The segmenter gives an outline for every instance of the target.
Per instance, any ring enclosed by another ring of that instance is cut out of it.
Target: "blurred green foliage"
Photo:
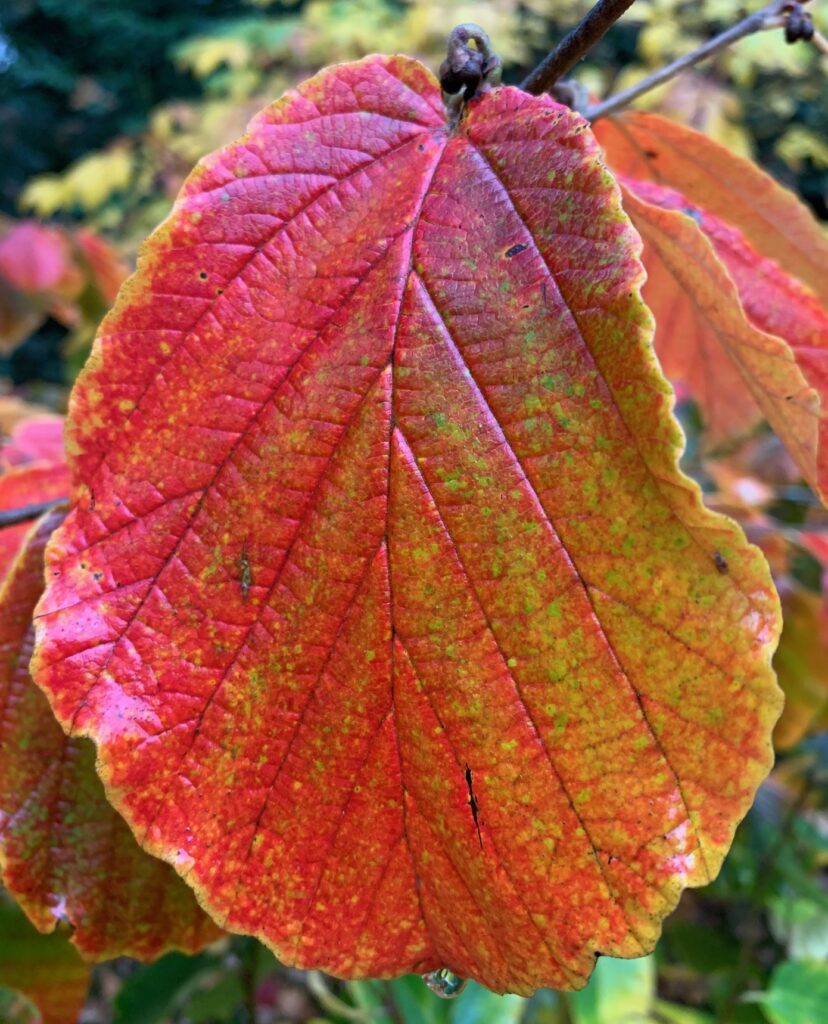
[[[273,97],[289,82],[325,63],[357,57],[374,50],[412,52],[438,63],[450,24],[475,19],[486,26],[504,60],[506,81],[516,81],[589,6],[589,0],[480,0],[476,3],[450,3],[445,0],[198,0],[183,5],[171,0],[6,0],[0,10],[0,136],[13,141],[15,157],[0,170],[0,209],[14,213],[25,184],[38,174],[65,172],[74,162],[125,137],[133,139],[150,126],[153,110],[172,101],[203,103]],[[824,214],[828,182],[828,74],[817,52],[805,45],[787,46],[779,32],[755,35],[705,67],[703,95],[685,96],[688,117],[729,121],[744,128],[741,144],[790,180]],[[729,0],[638,0],[580,70],[590,85],[602,92],[690,50],[748,10],[762,6],[762,0],[739,4]],[[109,178],[114,190],[123,191],[136,184],[125,171],[124,149],[118,157],[86,168],[86,177]],[[77,188],[51,209],[30,201],[37,212],[85,215],[95,200]],[[828,32],[825,4],[814,5],[816,23]]]

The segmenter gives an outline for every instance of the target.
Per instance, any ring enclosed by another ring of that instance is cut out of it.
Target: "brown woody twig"
[[[599,0],[577,26],[561,40],[558,44],[522,82],[520,88],[529,93],[536,95],[546,92],[575,66],[632,4],[635,0]]]
[[[590,121],[609,115],[628,105],[638,97],[667,81],[686,69],[724,49],[740,39],[755,33],[784,26],[789,43],[802,39],[811,40],[815,35],[810,17],[803,9],[803,4],[792,0],[775,0],[764,8],[746,17],[692,52],[681,57],[619,93],[604,100],[585,110],[583,115]]]
[[[828,39],[820,32],[815,30],[812,39],[813,44],[824,54],[828,57]]]

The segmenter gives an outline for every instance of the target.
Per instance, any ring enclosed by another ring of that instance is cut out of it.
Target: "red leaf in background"
[[[776,361],[790,362],[785,347],[773,339],[767,339],[747,321],[735,290],[709,244],[699,234],[697,227],[673,214],[648,209],[635,193],[624,192],[624,206],[642,237],[644,244],[642,259],[648,272],[643,295],[655,318],[655,347],[665,374],[698,402],[711,443],[746,432],[761,419],[762,413],[746,383],[737,357],[732,359],[728,352],[743,353],[758,380],[774,375]]]
[[[17,291],[0,277],[0,353],[9,353],[39,327],[44,318],[43,311],[25,295]]]
[[[11,284],[24,293],[34,293],[52,291],[62,291],[69,280],[78,277],[67,240],[59,229],[46,227],[32,221],[21,221],[13,225],[0,240],[0,274]]]
[[[7,511],[58,499],[68,496],[70,481],[63,448],[63,417],[46,414],[21,404],[19,408],[7,399],[11,407],[7,411],[16,422],[7,441],[0,448],[0,510]],[[23,522],[0,530],[0,581],[9,569],[31,524]]]
[[[88,265],[92,279],[106,305],[110,306],[114,303],[118,290],[128,274],[128,268],[115,249],[99,235],[89,229],[81,228],[74,234],[74,242]]]
[[[195,952],[220,934],[169,866],[143,853],[125,824],[106,799],[94,767],[95,751],[90,741],[67,738],[29,674],[28,665],[34,638],[32,612],[43,587],[43,550],[50,533],[64,514],[52,511],[32,529],[0,592],[0,857],[4,884],[39,930],[49,932],[61,921],[72,925],[72,942],[87,959],[100,960],[124,954],[148,960],[173,947]]]
[[[284,961],[354,977],[448,967],[500,991],[583,985],[598,951],[629,956],[649,951],[682,888],[713,876],[770,760],[769,736],[780,702],[768,663],[779,625],[777,602],[764,562],[733,523],[705,511],[697,487],[677,470],[680,437],[650,344],[651,321],[639,298],[638,244],[583,120],[550,100],[503,88],[473,103],[456,129],[446,126],[436,80],[415,61],[375,57],[324,72],[257,116],[246,138],[200,163],[105,323],[73,396],[69,430],[75,506],[48,546],[48,589],[39,607],[36,675],[65,726],[95,739],[108,791],[148,849],[176,865],[220,922],[265,939]]]
[[[0,510],[10,510],[66,497],[69,490],[69,471],[64,463],[37,462],[15,467],[0,473]],[[0,580],[9,569],[31,524],[24,522],[0,530]]]
[[[609,166],[618,174],[674,188],[683,194],[690,204],[720,218],[739,231],[748,244],[809,286],[824,304],[828,307],[828,240],[823,229],[802,202],[751,161],[736,155],[702,133],[657,115],[638,112],[628,112],[620,116],[597,121],[593,129],[605,152]]]
[[[754,252],[737,231],[712,214],[692,206],[678,191],[621,177],[625,206],[645,240],[644,260],[651,275],[645,294],[657,317],[656,347],[667,374],[682,377],[701,403],[716,436],[738,422],[750,423],[754,400],[795,459],[805,479],[825,498],[828,486],[828,316],[814,295],[772,261]],[[684,334],[681,321],[669,316],[671,310],[686,318],[691,330]]]
[[[73,231],[67,228],[48,227],[32,221],[11,222],[4,219],[0,223],[0,260],[0,351],[9,353],[40,326],[48,314],[66,326],[80,331],[85,325],[89,325],[89,334],[113,301],[118,288],[126,276],[127,268],[113,248],[93,231],[83,228]]]
[[[9,468],[30,463],[44,462],[64,464],[63,417],[55,414],[35,414],[23,420],[15,426],[9,438],[0,449],[0,468]],[[68,482],[66,489],[63,493],[68,493]]]

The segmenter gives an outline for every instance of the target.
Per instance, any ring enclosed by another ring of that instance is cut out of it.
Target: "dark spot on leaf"
[[[659,155],[657,151],[649,149],[651,150],[645,150],[645,154],[648,158],[652,159],[656,159]]]
[[[418,151],[423,151],[424,149],[425,148],[423,143],[419,143],[417,149],[418,147]]]
[[[206,271],[201,271],[199,274],[199,278],[202,280],[206,280],[208,277],[208,275]]]
[[[473,790],[472,772],[467,763],[465,770],[465,776],[468,792],[468,801],[477,833],[481,851],[483,847],[482,836],[479,825],[478,812],[478,805]]]
[[[247,545],[245,542],[239,557],[240,581],[243,599],[247,600],[250,588],[252,584],[252,574]]]
[[[720,552],[717,549],[714,553],[714,562],[719,573],[724,574],[728,573],[729,569],[728,562]]]
[[[505,258],[511,258],[524,251],[528,248],[527,244],[522,243],[518,243],[513,245],[508,249],[504,253]]]

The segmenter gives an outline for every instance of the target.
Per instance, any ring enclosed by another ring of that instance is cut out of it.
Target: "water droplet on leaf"
[[[441,998],[451,999],[460,995],[467,985],[467,979],[463,978],[446,968],[440,968],[422,976],[423,980],[430,990]]]

